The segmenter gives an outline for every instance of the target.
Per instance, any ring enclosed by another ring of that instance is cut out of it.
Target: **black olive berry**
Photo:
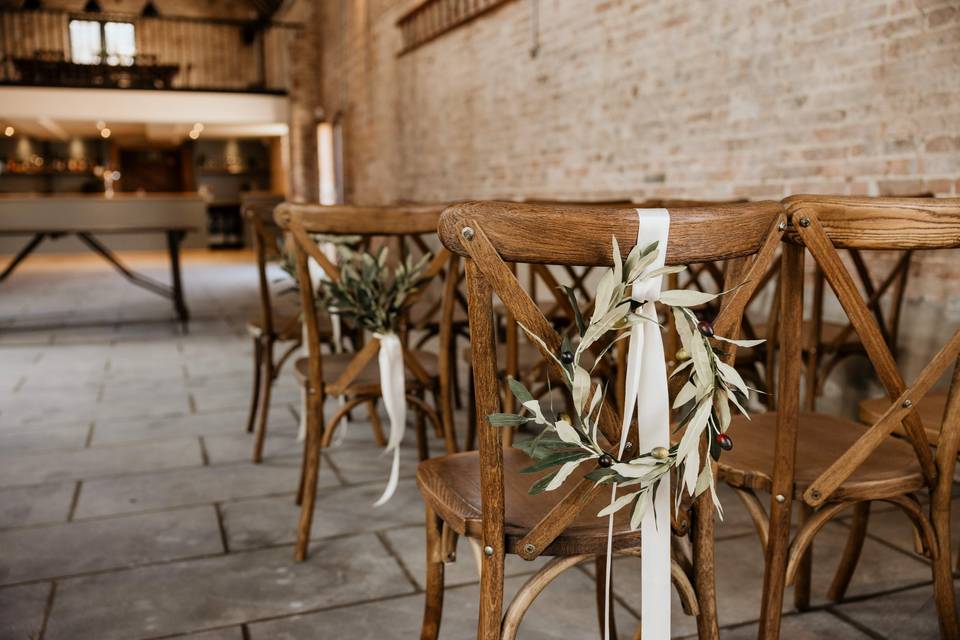
[[[718,434],[716,439],[718,444],[723,450],[728,451],[732,450],[733,446],[733,442],[732,438],[728,435],[724,433]]]
[[[712,325],[709,321],[701,320],[697,326],[698,329],[701,334],[707,337],[714,337],[714,330]]]
[[[607,468],[611,467],[614,463],[613,458],[607,454],[602,454],[598,459],[598,463],[600,467]]]
[[[572,364],[574,360],[574,356],[572,352],[566,350],[561,352],[560,359],[563,364]]]

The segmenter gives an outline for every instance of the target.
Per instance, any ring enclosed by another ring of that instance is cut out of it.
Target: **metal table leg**
[[[171,271],[173,300],[175,309],[181,322],[182,327],[186,332],[189,319],[189,312],[186,306],[183,295],[182,287],[180,263],[180,244],[185,236],[185,232],[177,230],[171,230],[166,232]]]
[[[0,275],[0,282],[6,279],[25,258],[34,251],[39,244],[45,239],[47,233],[37,233],[17,254],[7,266]]]

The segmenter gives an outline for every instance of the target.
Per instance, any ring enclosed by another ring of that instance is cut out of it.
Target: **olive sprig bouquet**
[[[683,271],[686,267],[652,267],[659,252],[657,244],[634,247],[624,262],[615,236],[613,240],[613,267],[604,273],[597,284],[593,313],[586,323],[572,288],[564,288],[574,310],[578,341],[575,346],[565,337],[559,353],[554,354],[537,335],[521,324],[526,334],[550,354],[563,372],[562,380],[572,396],[574,415],[558,414],[545,409],[521,382],[511,378],[508,385],[522,408],[520,413],[493,413],[486,419],[494,427],[516,427],[532,422],[543,427],[538,436],[515,445],[533,459],[533,464],[520,471],[531,475],[554,469],[531,484],[530,495],[557,489],[583,463],[594,460],[598,466],[584,476],[598,483],[615,483],[626,490],[597,514],[602,517],[632,506],[631,528],[637,529],[661,480],[676,467],[683,488],[694,498],[709,490],[716,507],[720,510],[710,463],[701,460],[699,443],[706,437],[711,458],[718,461],[722,451],[731,449],[734,443],[727,432],[731,422],[731,406],[749,418],[745,407],[751,391],[737,371],[723,361],[710,340],[752,348],[763,340],[736,340],[715,335],[711,323],[699,320],[691,308],[702,305],[722,295],[681,289],[663,291],[658,299],[672,311],[682,347],[678,355],[681,362],[670,375],[687,377],[672,406],[682,414],[676,429],[684,433],[677,444],[643,451],[631,458],[617,459],[602,448],[598,439],[598,424],[606,389],[592,382],[594,367],[617,342],[630,336],[630,328],[641,322],[659,323],[658,318],[644,316],[630,294],[634,286],[652,278]],[[591,370],[581,365],[582,355],[594,344],[604,345]],[[679,502],[684,492],[680,489],[674,498]]]
[[[395,265],[390,265],[388,248],[383,246],[375,253],[365,250],[357,250],[341,243],[337,248],[339,271],[339,280],[322,279],[317,285],[317,306],[333,313],[349,319],[359,327],[375,334],[385,334],[397,331],[404,312],[415,300],[414,295],[423,281],[425,268],[433,256],[428,252],[415,262],[410,255]]]

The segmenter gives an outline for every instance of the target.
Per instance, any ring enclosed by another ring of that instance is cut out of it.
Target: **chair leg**
[[[720,640],[716,593],[715,554],[714,538],[715,534],[714,506],[709,495],[704,494],[697,498],[694,507],[691,536],[693,561],[695,568],[694,581],[700,613],[697,617],[698,636],[699,640]]]
[[[421,640],[434,640],[438,638],[442,615],[444,591],[444,562],[443,525],[442,520],[435,515],[432,509],[426,507],[426,587],[424,613],[421,631]]]
[[[960,619],[957,612],[956,597],[952,573],[951,538],[950,539],[951,495],[952,481],[940,482],[935,489],[931,501],[931,521],[936,534],[937,554],[931,563],[934,583],[934,591],[940,626],[940,637],[945,640],[957,640],[960,636]]]
[[[246,429],[248,433],[252,433],[254,429],[256,417],[258,412],[261,378],[262,360],[262,344],[260,338],[258,337],[253,340],[254,346],[254,373],[252,390],[251,395],[251,402]]]
[[[610,633],[609,638],[616,640],[618,636],[616,631],[615,610],[613,599],[613,591],[611,586],[611,594],[610,603],[607,602],[606,593],[606,584],[607,558],[605,554],[596,555],[595,562],[595,582],[598,620],[600,636],[601,640],[605,639],[606,607],[609,606]],[[611,563],[611,585],[613,584],[613,566]]]
[[[811,542],[804,554],[799,564],[796,576],[794,590],[794,603],[798,611],[807,611],[810,607],[810,600],[812,573],[813,547],[813,543]],[[804,503],[801,503],[801,522],[806,521],[813,513],[813,509]]]
[[[480,605],[477,640],[500,640],[503,609],[504,569],[505,558],[503,552],[497,553],[496,550],[492,556],[484,555],[481,569],[480,592]]]
[[[868,528],[871,501],[865,501],[854,504],[853,518],[849,535],[839,564],[835,575],[827,593],[828,599],[835,603],[843,601],[860,557]]]
[[[777,640],[780,636],[780,628],[790,542],[790,519],[791,499],[781,503],[774,501],[771,511],[769,534],[765,557],[765,570],[761,606],[760,628],[758,636],[759,640]]]
[[[260,395],[260,413],[255,435],[252,461],[256,464],[261,462],[262,458],[270,406],[272,386],[274,381],[275,374],[273,358],[273,341],[269,338],[264,341],[262,356],[261,388]]]
[[[322,435],[324,395],[320,392],[310,392],[310,398],[308,414],[308,426],[305,445],[305,453],[301,472],[300,511],[294,557],[296,561],[302,561],[306,558],[316,498],[319,470],[321,459],[320,455]]]

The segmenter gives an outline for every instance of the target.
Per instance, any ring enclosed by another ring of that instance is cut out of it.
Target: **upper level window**
[[[133,64],[136,52],[135,30],[133,23],[125,22],[78,20],[71,20],[69,26],[72,62],[83,64],[95,64],[102,63],[128,66]]]

